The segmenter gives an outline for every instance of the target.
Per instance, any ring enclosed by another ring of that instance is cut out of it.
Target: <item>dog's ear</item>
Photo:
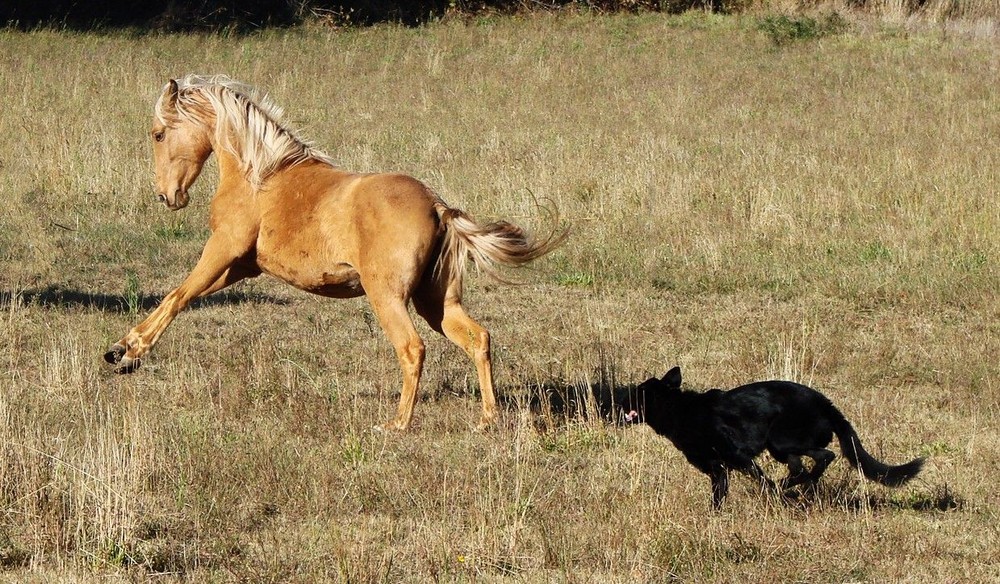
[[[670,389],[679,389],[681,385],[682,381],[681,371],[679,367],[675,366],[666,373],[661,380]]]

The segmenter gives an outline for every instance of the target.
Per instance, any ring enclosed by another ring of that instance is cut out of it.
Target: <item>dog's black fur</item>
[[[824,395],[809,387],[788,381],[771,381],[752,383],[727,391],[715,389],[702,393],[681,391],[681,371],[675,366],[660,379],[650,378],[636,389],[636,408],[625,416],[628,422],[643,421],[672,442],[694,466],[711,478],[713,506],[719,509],[728,492],[729,470],[736,470],[748,474],[773,491],[778,489],[753,459],[766,450],[778,461],[788,465],[789,473],[779,484],[782,491],[798,485],[813,486],[836,456],[826,448],[836,433],[842,453],[866,478],[888,486],[899,486],[916,476],[923,466],[922,457],[900,466],[890,466],[878,461],[864,450],[852,426]],[[814,459],[813,469],[807,470],[800,459],[804,456]]]

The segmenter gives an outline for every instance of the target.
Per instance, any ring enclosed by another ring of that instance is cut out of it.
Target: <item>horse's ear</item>
[[[165,87],[162,98],[162,103],[167,110],[171,112],[176,112],[176,106],[179,90],[178,82],[172,78]]]
[[[679,367],[675,366],[666,373],[661,380],[665,384],[672,389],[679,389],[681,385],[682,381],[681,371]]]

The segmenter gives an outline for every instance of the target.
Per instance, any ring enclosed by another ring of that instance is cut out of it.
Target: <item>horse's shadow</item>
[[[6,305],[17,299],[24,304],[56,309],[81,309],[115,313],[135,311],[145,312],[153,309],[163,301],[164,295],[139,294],[130,299],[122,295],[89,292],[67,288],[57,284],[51,284],[43,288],[18,291],[0,290],[0,305]],[[249,303],[262,304],[287,305],[287,300],[266,294],[227,290],[193,301],[190,308],[245,304]]]

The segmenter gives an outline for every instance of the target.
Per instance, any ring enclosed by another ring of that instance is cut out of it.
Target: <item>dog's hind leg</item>
[[[814,449],[803,453],[814,460],[814,464],[805,481],[814,484],[818,481],[828,466],[832,463],[836,456],[832,451],[825,449]]]
[[[778,458],[788,466],[789,471],[788,475],[780,481],[780,489],[786,490],[809,480],[809,474],[805,468],[799,455],[791,454],[787,454],[782,458]]]
[[[742,469],[746,474],[758,481],[762,492],[771,493],[777,493],[777,488],[775,483],[771,480],[754,460],[751,460],[749,464]]]

